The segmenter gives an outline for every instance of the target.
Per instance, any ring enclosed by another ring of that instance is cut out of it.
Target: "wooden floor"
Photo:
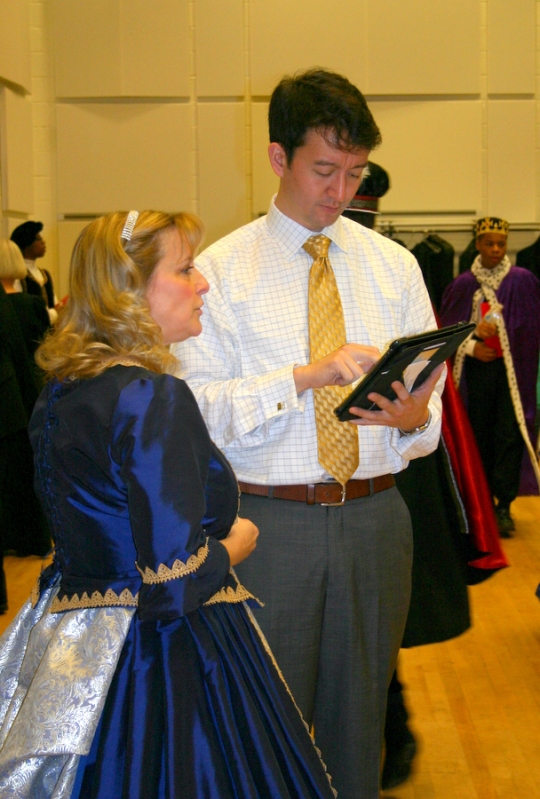
[[[401,674],[408,690],[406,697],[411,713],[411,727],[419,739],[420,751],[412,780],[384,794],[385,799],[518,799],[538,799],[540,795],[540,602],[534,594],[540,579],[540,497],[519,498],[511,508],[517,527],[515,537],[502,543],[511,565],[485,582],[470,589],[474,626],[461,637],[445,643],[403,650],[400,655]]]
[[[470,590],[474,625],[466,634],[450,642],[402,651],[400,656],[401,676],[407,688],[407,701],[411,714],[411,725],[419,741],[420,749],[413,778],[398,788],[382,794],[388,799],[540,799],[540,603],[534,593],[540,580],[540,497],[518,498],[512,509],[517,526],[515,537],[503,543],[512,566]],[[1,634],[27,596],[44,562],[36,558],[19,559],[5,558],[10,608],[8,613],[0,617]]]

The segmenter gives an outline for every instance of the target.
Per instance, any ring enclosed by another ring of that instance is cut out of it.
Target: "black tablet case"
[[[349,407],[357,407],[372,410],[379,410],[378,406],[366,397],[369,393],[375,392],[393,400],[397,397],[390,385],[396,381],[403,382],[403,373],[422,353],[436,350],[431,356],[428,363],[414,381],[411,391],[421,385],[438,365],[451,356],[476,327],[474,323],[461,322],[457,324],[409,337],[398,339],[392,342],[380,360],[370,369],[351,393],[334,411],[339,421],[347,421],[360,418],[349,413]]]

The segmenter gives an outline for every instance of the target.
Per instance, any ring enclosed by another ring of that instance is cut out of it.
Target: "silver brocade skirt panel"
[[[0,796],[4,799],[70,799],[80,756],[88,754],[117,664],[135,609],[118,607],[73,610],[63,613],[49,613],[49,608],[58,590],[58,584],[44,592],[34,609],[28,601],[0,640]]]

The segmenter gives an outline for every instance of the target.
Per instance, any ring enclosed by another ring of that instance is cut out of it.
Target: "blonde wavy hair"
[[[20,249],[13,241],[5,239],[0,239],[0,279],[25,279],[27,272],[26,264]]]
[[[96,219],[81,232],[72,254],[70,270],[69,298],[55,329],[37,349],[36,360],[48,379],[89,378],[98,375],[108,367],[113,359],[128,358],[157,373],[172,371],[177,361],[163,342],[161,330],[150,314],[146,291],[155,269],[163,254],[164,232],[176,228],[180,233],[184,243],[194,255],[203,238],[203,224],[196,216],[186,213],[171,215],[161,212],[145,211],[140,213],[129,241],[120,238],[127,216],[126,212],[117,212]]]

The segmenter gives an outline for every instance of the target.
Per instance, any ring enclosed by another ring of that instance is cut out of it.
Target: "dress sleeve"
[[[202,605],[225,584],[230,566],[227,550],[219,541],[207,535],[203,522],[206,510],[205,494],[212,451],[211,442],[194,397],[185,383],[169,375],[134,380],[121,393],[112,420],[112,457],[118,466],[120,476],[125,486],[131,526],[137,554],[137,565],[143,580],[139,596],[139,614],[142,619],[172,619],[186,614]]]

